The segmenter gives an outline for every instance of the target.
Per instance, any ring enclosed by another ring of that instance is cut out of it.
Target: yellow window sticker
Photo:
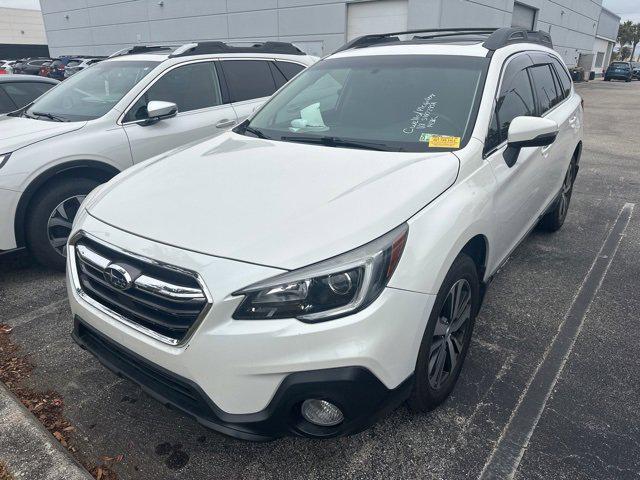
[[[432,135],[429,139],[429,148],[460,148],[461,139],[460,137],[448,136],[436,135]]]

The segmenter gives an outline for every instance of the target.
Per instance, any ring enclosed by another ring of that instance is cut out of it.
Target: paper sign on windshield
[[[459,137],[435,135],[432,135],[429,139],[429,148],[460,148],[461,138]]]

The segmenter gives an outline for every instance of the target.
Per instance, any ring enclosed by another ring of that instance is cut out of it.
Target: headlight
[[[334,258],[254,284],[233,294],[246,296],[232,317],[239,320],[248,320],[294,318],[307,322],[317,322],[331,319],[353,313],[366,307],[378,297],[389,281],[401,257],[408,234],[408,225],[404,224],[368,244]]]
[[[0,154],[0,168],[2,168],[8,160],[11,155],[11,153],[6,153],[4,154]]]

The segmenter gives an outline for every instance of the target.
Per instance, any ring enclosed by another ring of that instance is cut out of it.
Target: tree
[[[618,41],[622,48],[621,49],[620,54],[621,60],[626,60],[628,56],[630,61],[633,61],[636,48],[640,41],[640,23],[634,24],[632,21],[628,20],[622,23],[621,23],[618,34]],[[626,51],[624,50],[626,46],[630,46]]]
[[[625,61],[627,57],[631,56],[630,52],[630,48],[628,46],[624,46],[620,49],[619,54],[619,58],[621,61]]]

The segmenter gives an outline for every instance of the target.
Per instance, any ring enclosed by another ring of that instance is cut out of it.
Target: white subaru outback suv
[[[21,110],[0,118],[0,252],[26,246],[42,263],[63,269],[65,264],[66,244],[74,216],[84,196],[101,183],[134,164],[177,147],[218,135],[243,120],[281,86],[316,59],[308,56],[291,44],[276,42],[261,43],[248,46],[233,46],[218,42],[200,42],[177,47],[159,46],[138,46],[118,52],[108,59],[85,69]]]
[[[264,440],[290,434],[323,437],[355,433],[406,399],[415,410],[427,411],[442,403],[454,387],[463,364],[486,286],[513,249],[538,224],[553,232],[564,223],[581,152],[583,110],[567,70],[545,33],[514,29],[404,32],[415,35],[404,40],[393,34],[360,37],[298,75],[251,117],[232,131],[193,147],[139,164],[93,192],[80,209],[69,243],[67,274],[75,340],[113,370],[135,382],[160,401],[184,411],[208,427],[243,439]]]

